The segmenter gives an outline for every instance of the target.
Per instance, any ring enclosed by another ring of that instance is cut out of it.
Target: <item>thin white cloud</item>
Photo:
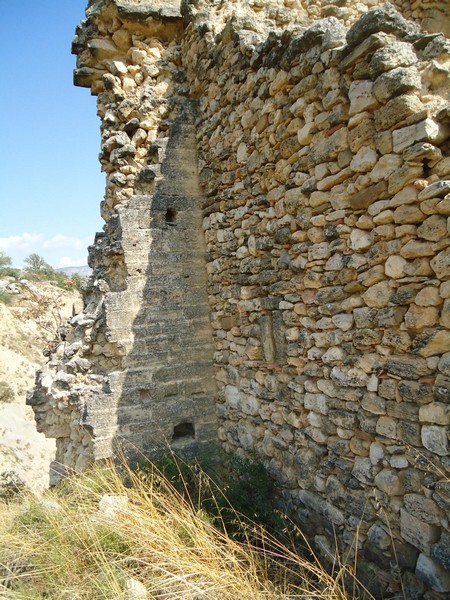
[[[44,237],[42,234],[32,234],[25,232],[20,235],[16,235],[5,237],[0,237],[0,249],[5,251],[24,250],[31,247],[35,245],[39,245]]]
[[[72,258],[68,256],[62,256],[58,261],[56,268],[60,268],[76,266],[83,266],[87,265],[87,257],[85,256],[81,258]]]
[[[44,241],[42,245],[43,249],[58,249],[70,247],[76,249],[85,249],[89,243],[89,239],[83,238],[79,238],[66,236],[62,234],[57,234],[52,237]]]

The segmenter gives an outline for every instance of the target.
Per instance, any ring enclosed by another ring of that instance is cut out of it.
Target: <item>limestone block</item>
[[[421,434],[422,442],[425,448],[440,456],[444,456],[448,453],[448,449],[447,428],[434,425],[424,425],[422,427]]]
[[[405,316],[405,323],[408,328],[416,330],[436,325],[439,319],[439,312],[437,308],[430,306],[418,306],[415,304],[411,304]]]
[[[371,233],[358,229],[353,229],[350,235],[350,247],[354,250],[358,251],[362,250],[367,249],[373,244],[373,237]]]
[[[400,255],[406,259],[413,259],[422,257],[433,256],[435,253],[433,245],[430,243],[411,240],[404,245],[400,251]],[[435,261],[436,269],[434,269],[437,275],[440,277],[438,273],[444,272],[450,269],[450,266],[445,264],[445,255],[443,256],[444,260],[437,258],[441,255],[437,255],[430,263],[433,268],[433,260]]]
[[[362,402],[362,408],[367,411],[373,414],[382,415],[386,414],[386,403],[385,399],[372,392],[368,392],[364,394]]]
[[[354,171],[363,173],[371,170],[375,165],[377,161],[377,155],[376,151],[372,148],[368,146],[362,146],[353,158],[350,164],[350,168]]]
[[[393,255],[388,257],[384,266],[385,272],[387,276],[396,279],[398,279],[405,276],[405,266],[408,262],[402,257],[397,255]]]
[[[445,426],[450,425],[450,405],[438,402],[432,402],[432,403],[421,406],[419,412],[419,418],[420,422],[436,424],[437,425],[443,425]]]
[[[446,299],[442,308],[440,323],[440,325],[447,328],[448,329],[450,329],[450,299]]]
[[[392,289],[388,281],[381,281],[370,288],[361,296],[367,305],[372,308],[381,308],[385,306],[389,303],[392,293]]]
[[[421,356],[428,357],[444,354],[450,347],[450,331],[446,330],[431,329],[427,329],[414,338],[413,350]]]
[[[417,56],[412,45],[406,42],[398,41],[394,41],[394,42],[375,51],[370,62],[370,70],[372,77],[376,77],[382,73],[389,71],[398,67],[407,67],[417,63]]]
[[[379,442],[373,442],[370,446],[369,455],[371,463],[375,466],[381,464],[385,455],[385,446]]]
[[[422,201],[426,200],[430,198],[440,198],[446,196],[450,191],[450,180],[440,180],[442,181],[437,181],[426,186],[423,190],[419,192],[418,196],[418,200]]]
[[[417,421],[419,410],[418,406],[414,403],[404,402],[388,401],[386,404],[386,408],[388,416],[393,417],[400,420]]]
[[[400,512],[401,534],[403,539],[422,551],[429,554],[431,546],[434,543],[439,539],[440,533],[440,528],[435,525],[426,523],[416,518],[403,508]]]
[[[396,224],[400,224],[419,223],[423,222],[424,218],[424,214],[416,206],[406,205],[402,205],[397,208],[394,212],[394,220]]]
[[[447,129],[432,119],[428,118],[416,124],[399,129],[393,132],[393,151],[398,153],[417,142],[422,141],[432,142],[438,144],[445,140],[448,135]]]
[[[368,110],[372,110],[378,106],[378,102],[373,93],[373,83],[369,80],[358,80],[352,82],[349,89],[349,93],[348,93],[350,102],[349,115],[351,116]]]
[[[445,218],[439,215],[431,215],[418,227],[417,232],[418,236],[428,241],[432,241],[436,242],[444,238],[448,235],[447,228],[447,222]]]
[[[304,399],[304,405],[306,409],[316,412],[323,415],[328,415],[328,406],[329,400],[325,394],[318,394],[306,393]]]
[[[366,373],[360,369],[356,368],[351,368],[347,369],[343,368],[333,367],[331,374],[331,378],[336,384],[345,386],[354,387],[366,387],[369,378]]]
[[[448,571],[450,571],[450,535],[447,531],[442,531],[441,537],[437,543],[432,546],[431,551],[431,557],[435,559]]]
[[[405,508],[408,513],[424,523],[439,525],[443,514],[442,510],[438,506],[433,500],[425,497],[425,496],[415,493],[410,493],[404,495],[404,502]]]
[[[352,471],[352,475],[359,481],[363,483],[371,483],[373,479],[373,465],[370,459],[365,457],[356,456],[354,461],[354,465]]]
[[[438,177],[448,179],[450,178],[450,157],[443,157],[432,169],[430,174],[436,174]]]
[[[375,183],[382,180],[387,178],[397,169],[402,165],[402,159],[399,155],[395,154],[384,154],[377,162],[370,173],[370,177],[371,181]]]
[[[149,594],[144,584],[138,580],[133,578],[128,578],[125,583],[125,596],[126,600],[149,600]]]
[[[302,128],[298,130],[297,134],[297,138],[300,145],[305,146],[309,145],[313,139],[313,135],[317,130],[313,121],[305,124]]]
[[[450,247],[437,254],[430,262],[430,266],[436,274],[439,279],[444,279],[450,276]]]
[[[403,495],[405,490],[402,482],[397,472],[391,469],[387,468],[383,469],[375,476],[374,481],[375,484],[378,488],[389,496],[394,496]]]
[[[415,166],[406,164],[390,175],[388,181],[388,190],[390,194],[395,194],[400,191],[406,186],[414,181],[422,175],[422,166]]]
[[[392,98],[382,107],[375,111],[375,124],[378,130],[388,129],[394,125],[403,121],[411,116],[419,113],[424,107],[422,103],[416,95],[412,94],[404,94]]]
[[[317,183],[317,189],[320,191],[327,191],[341,183],[353,175],[353,172],[351,168],[345,168],[335,174],[326,177]]]
[[[128,72],[127,67],[124,62],[120,61],[116,60],[118,61],[111,61],[111,72],[116,75],[126,75]]]
[[[431,587],[434,591],[443,593],[450,592],[450,571],[442,567],[442,565],[425,554],[421,553],[419,556],[416,567],[416,575],[419,580],[424,582],[427,586]]]
[[[385,103],[392,97],[407,93],[414,93],[419,91],[422,85],[420,75],[416,67],[399,67],[380,75],[375,81],[373,87],[373,92],[377,100],[381,103]]]
[[[240,393],[239,389],[234,386],[228,385],[227,385],[225,389],[225,399],[228,405],[236,410],[239,406],[240,402]]]
[[[353,316],[349,314],[337,314],[332,317],[332,321],[336,326],[338,328],[343,331],[347,331],[352,328],[353,322]]]
[[[390,466],[396,469],[404,469],[408,467],[409,463],[408,458],[404,455],[394,455],[389,458],[389,462]]]
[[[115,45],[113,42],[105,38],[93,38],[88,41],[87,45],[90,52],[98,61],[114,58],[120,56],[121,52]]]
[[[384,179],[377,183],[362,190],[350,196],[349,202],[352,208],[357,209],[365,209],[369,207],[377,200],[381,197],[383,197],[384,191],[385,193],[387,189],[387,185]]]
[[[388,204],[391,207],[397,207],[404,204],[410,204],[415,203],[417,199],[418,193],[417,189],[413,185],[409,185],[404,188],[396,193],[392,198]]]
[[[390,356],[387,361],[385,367],[387,372],[400,377],[403,379],[411,380],[415,380],[430,373],[426,360],[423,358],[415,356],[411,354],[405,354],[403,355],[398,355]]]

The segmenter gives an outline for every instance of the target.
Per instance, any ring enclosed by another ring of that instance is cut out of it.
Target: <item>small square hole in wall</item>
[[[195,439],[195,431],[194,424],[190,422],[182,422],[174,427],[173,432],[172,441],[179,441],[189,439]]]
[[[140,389],[139,393],[140,397],[140,400],[145,402],[151,399],[151,394],[150,390],[146,389]]]
[[[170,226],[176,226],[177,224],[176,219],[177,215],[177,211],[176,210],[172,208],[168,208],[166,212],[165,219],[165,223]]]

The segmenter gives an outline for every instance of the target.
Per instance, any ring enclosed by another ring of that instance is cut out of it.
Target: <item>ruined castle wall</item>
[[[148,455],[170,446],[200,455],[216,437],[215,387],[212,366],[212,340],[206,291],[205,248],[201,225],[201,194],[198,178],[195,126],[197,103],[188,98],[180,52],[181,17],[176,3],[156,6],[148,26],[138,8],[128,2],[90,2],[85,23],[78,28],[73,47],[78,56],[75,83],[89,88],[98,98],[98,113],[101,119],[101,164],[106,176],[106,190],[101,209],[106,225],[90,250],[89,260],[94,273],[86,295],[84,311],[72,319],[73,331],[38,377],[38,384],[29,402],[34,406],[39,429],[57,440],[57,460],[66,467],[83,469],[93,460],[111,456],[118,445],[129,455]]]
[[[332,17],[307,28],[267,32],[257,15],[239,13],[218,34],[217,18],[198,13],[186,30],[183,57],[192,91],[201,99],[198,129],[200,177],[205,193],[203,226],[209,257],[207,268],[219,396],[219,439],[229,450],[261,456],[282,488],[284,505],[324,554],[334,555],[333,539],[338,539],[339,554],[351,561],[358,547],[361,574],[378,598],[400,587],[399,576],[390,570],[396,553],[408,597],[420,597],[425,585],[442,594],[450,590],[448,448],[450,384],[450,229],[450,174],[448,105],[450,45],[442,36],[428,36],[387,8],[358,20],[349,30]]]
[[[78,469],[113,453],[115,442],[148,455],[167,443],[196,453],[217,438],[229,451],[260,456],[279,485],[281,507],[293,515],[323,557],[334,556],[336,541],[340,555],[351,563],[357,550],[361,577],[377,597],[392,596],[403,586],[407,597],[437,600],[450,591],[449,468],[450,330],[450,133],[449,96],[450,42],[433,32],[448,27],[444,2],[395,2],[406,20],[390,4],[286,0],[185,1],[141,0],[92,0],[73,44],[78,57],[75,82],[98,96],[102,143],[100,159],[107,181],[101,209],[106,226],[89,251],[94,271],[83,312],[72,320],[73,332],[41,373],[31,399],[40,429],[57,440],[59,462]]]

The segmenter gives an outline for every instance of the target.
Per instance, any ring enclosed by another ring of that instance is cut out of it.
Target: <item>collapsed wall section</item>
[[[191,454],[201,455],[216,438],[215,389],[212,367],[212,348],[206,289],[205,248],[201,226],[201,193],[199,188],[195,130],[196,102],[188,98],[181,58],[179,38],[182,24],[178,3],[138,3],[102,1],[89,3],[86,21],[78,28],[73,47],[78,56],[75,83],[88,87],[98,98],[98,113],[101,119],[101,164],[106,176],[106,192],[101,208],[106,224],[88,253],[93,275],[86,294],[84,311],[72,319],[73,330],[38,377],[37,386],[29,402],[34,408],[39,429],[57,440],[57,459],[63,466],[82,470],[92,461],[113,455],[118,446],[129,456],[150,455],[170,446]]]
[[[389,4],[364,15],[348,30],[332,16],[310,26],[268,30],[256,13],[238,11],[225,24],[216,8],[193,13],[185,34],[183,58],[192,92],[201,99],[198,138],[201,182],[205,191],[203,227],[210,259],[207,268],[219,396],[219,439],[230,450],[260,455],[280,485],[283,508],[293,515],[323,556],[339,556],[352,563],[357,552],[360,575],[376,597],[392,597],[403,586],[407,598],[443,598],[450,590],[450,499],[448,437],[450,389],[450,229],[449,83],[450,43],[441,35],[428,35],[398,14]]]

